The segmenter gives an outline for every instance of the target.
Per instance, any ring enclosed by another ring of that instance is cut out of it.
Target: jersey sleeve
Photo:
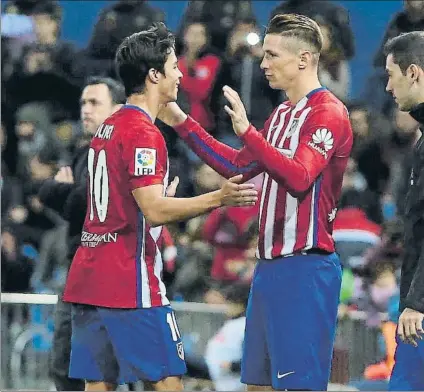
[[[121,141],[122,147],[122,158],[129,177],[132,190],[138,188],[156,184],[163,184],[167,169],[167,153],[165,143],[160,133],[153,125],[149,126],[148,124],[142,123],[139,127],[133,129],[124,136]]]
[[[352,141],[349,132],[346,132],[347,122],[347,112],[343,113],[332,105],[321,105],[311,111],[301,129],[298,146],[293,156],[284,155],[264,139],[264,137],[251,126],[242,138],[244,143],[251,152],[256,151],[256,158],[263,165],[270,176],[281,185],[296,193],[303,192],[307,190],[328,164],[333,154],[341,154],[345,152],[349,155]]]

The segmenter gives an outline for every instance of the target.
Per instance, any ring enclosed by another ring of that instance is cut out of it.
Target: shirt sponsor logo
[[[81,237],[81,245],[84,247],[95,247],[101,243],[116,243],[118,234],[116,233],[111,233],[97,234],[84,231],[83,230]]]
[[[312,140],[308,142],[308,146],[309,146],[317,151],[327,159],[328,157],[327,152],[333,148],[334,141],[333,137],[332,132],[325,128],[321,128],[316,130],[316,131],[312,136]]]
[[[148,148],[135,148],[135,170],[134,174],[137,176],[148,175],[155,175],[156,163],[156,150]]]

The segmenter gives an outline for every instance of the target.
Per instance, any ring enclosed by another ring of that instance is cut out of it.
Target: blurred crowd
[[[112,1],[100,14],[85,48],[80,49],[61,39],[62,8],[56,0],[11,0],[6,3],[2,17],[1,172],[1,290],[7,292],[27,292],[60,293],[70,262],[66,256],[68,223],[39,200],[40,186],[56,174],[60,167],[69,164],[72,154],[85,137],[80,121],[80,97],[86,78],[90,76],[116,77],[113,64],[114,52],[123,38],[165,18],[164,12],[145,1]],[[400,263],[402,258],[402,225],[403,203],[409,179],[411,151],[419,135],[418,123],[407,113],[399,112],[385,90],[385,61],[381,48],[370,61],[375,65],[360,100],[349,100],[351,77],[349,61],[355,54],[355,42],[347,10],[336,2],[324,0],[285,0],[278,4],[271,14],[292,12],[305,14],[318,22],[323,32],[324,42],[319,72],[321,82],[344,102],[349,110],[354,136],[354,147],[345,176],[340,204],[334,218],[334,237],[344,268],[340,310],[340,318],[354,310],[363,311],[368,327],[383,327],[388,321],[385,315],[390,310],[395,322]],[[250,1],[194,1],[189,1],[176,35],[179,66],[184,75],[180,87],[179,104],[215,137],[234,147],[241,146],[233,132],[229,118],[223,109],[222,87],[228,84],[238,91],[252,123],[260,129],[275,105],[285,98],[283,93],[270,88],[259,66],[262,56],[261,41],[262,27],[258,24]],[[167,227],[163,236],[165,278],[171,299],[178,300],[237,305],[229,315],[229,321],[242,320],[219,332],[215,340],[217,347],[230,335],[232,344],[241,343],[246,298],[255,265],[258,211],[256,206],[247,208],[223,208],[181,224]],[[177,137],[175,131],[160,123],[169,150],[171,177],[178,175],[181,181],[176,196],[188,197],[219,188],[223,179],[194,155]],[[383,42],[399,33],[424,29],[424,1],[405,0],[403,9],[389,21]],[[235,381],[229,375],[238,373],[237,347],[228,355],[211,345],[207,356],[213,375],[228,381],[221,387],[227,390]],[[384,344],[381,357],[376,359],[379,368],[366,371],[364,377],[370,379],[386,379],[392,365],[390,344]],[[218,355],[225,356],[214,369]],[[259,190],[261,177],[255,179]]]

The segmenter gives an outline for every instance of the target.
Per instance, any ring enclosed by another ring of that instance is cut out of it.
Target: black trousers
[[[84,380],[73,379],[68,377],[69,366],[70,364],[71,340],[72,331],[71,316],[71,311],[72,307],[70,303],[66,303],[61,300],[60,295],[56,306],[55,317],[55,321],[53,341],[51,354],[50,371],[50,375],[55,384],[57,391],[84,391],[85,385]]]

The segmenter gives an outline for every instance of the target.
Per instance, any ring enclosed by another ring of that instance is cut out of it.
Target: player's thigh
[[[180,376],[186,373],[183,345],[174,312],[169,306],[140,309],[102,309],[101,313],[114,349],[120,369],[120,381],[125,382],[134,382],[138,380],[157,382],[172,376]]]
[[[98,308],[84,305],[73,305],[72,314],[72,326],[71,353],[69,371],[69,376],[72,378],[82,379],[91,382],[102,382],[112,384],[116,384],[118,381],[119,370],[114,351],[107,332],[99,314]]]
[[[326,389],[330,374],[332,353],[335,335],[341,280],[341,269],[337,255],[322,256],[302,256],[285,259],[276,267],[274,272],[269,274],[269,278],[264,309],[267,322],[266,332],[271,361],[272,386],[277,389]]]
[[[412,345],[402,342],[397,336],[397,345],[395,355],[395,363],[389,383],[389,390],[394,391],[404,391],[408,390],[413,391],[420,390],[424,390],[424,341],[418,342],[418,347],[413,347]]]
[[[241,382],[245,384],[249,384],[267,386],[271,385],[271,379],[269,353],[267,347],[264,315],[262,310],[263,302],[261,278],[255,270],[255,272],[249,296],[246,313],[246,323],[242,357],[241,372]]]

